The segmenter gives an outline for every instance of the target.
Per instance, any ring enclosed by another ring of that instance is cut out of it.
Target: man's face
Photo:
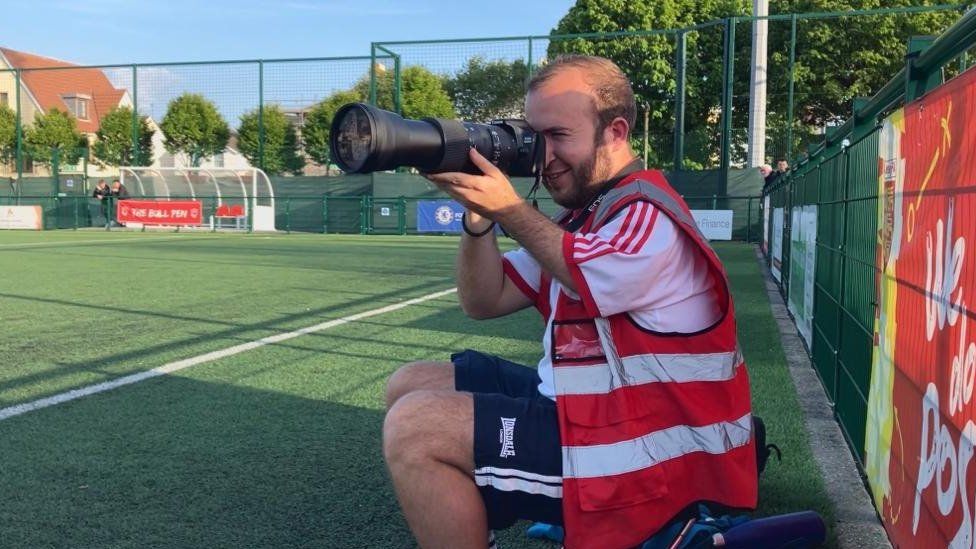
[[[526,97],[526,119],[530,126],[546,139],[546,154],[543,183],[556,203],[566,208],[573,209],[584,207],[593,197],[602,182],[612,177],[608,150],[603,146],[605,135],[596,136],[596,118],[594,98],[578,69],[567,69],[555,75]]]
[[[780,172],[785,172],[787,171],[789,166],[787,162],[783,160],[779,160],[777,164],[777,170]]]

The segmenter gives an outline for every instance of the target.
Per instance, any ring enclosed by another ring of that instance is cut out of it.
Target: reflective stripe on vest
[[[606,363],[583,366],[557,367],[553,369],[557,394],[566,395],[605,394],[625,386],[635,386],[649,383],[672,382],[678,383],[727,381],[735,377],[737,367],[743,363],[742,354],[738,350],[731,352],[703,354],[651,354],[622,357],[624,377]]]
[[[605,217],[611,213],[618,200],[624,196],[637,193],[657,202],[677,219],[697,229],[697,225],[691,215],[685,212],[684,208],[669,194],[654,184],[640,179],[636,179],[611,190],[600,204],[594,216],[594,226],[602,226],[606,221]]]
[[[611,444],[586,446],[563,446],[564,478],[593,478],[618,475],[651,467],[671,459],[697,452],[705,452],[711,454],[722,454],[748,443],[751,437],[751,413],[731,422],[724,421],[697,427],[679,425],[647,434],[640,437]]]

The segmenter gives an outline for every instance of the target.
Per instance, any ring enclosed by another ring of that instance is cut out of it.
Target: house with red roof
[[[79,131],[87,137],[89,144],[94,143],[102,119],[113,109],[120,106],[134,107],[127,89],[116,88],[102,70],[82,67],[66,61],[0,47],[0,102],[17,112],[17,87],[14,69],[20,69],[20,102],[21,124],[26,127],[33,123],[36,114],[46,112],[53,108],[69,113],[76,119]],[[152,142],[153,154],[152,167],[189,167],[191,161],[182,154],[170,154],[164,147],[165,138],[157,123],[150,116],[149,125],[154,131]],[[233,169],[250,168],[251,164],[232,144],[218,155],[203,160],[199,167]],[[117,168],[89,162],[85,173],[90,177],[115,177],[118,173]],[[50,172],[47,167],[28,164],[25,172],[35,175],[45,175]],[[66,166],[61,164],[62,173],[81,172],[82,166]],[[9,176],[13,166],[0,166],[0,175]]]
[[[20,69],[20,101],[21,123],[25,127],[33,123],[35,116],[38,112],[46,112],[53,108],[69,113],[76,118],[79,131],[92,142],[103,117],[114,108],[120,106],[132,107],[132,101],[127,90],[114,87],[102,70],[89,68],[82,68],[72,63],[38,55],[0,47],[0,69]],[[0,74],[0,104],[5,104],[16,112],[17,89],[15,72],[8,70]]]

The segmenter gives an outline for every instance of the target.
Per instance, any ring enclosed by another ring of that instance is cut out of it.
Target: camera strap
[[[613,188],[628,176],[645,168],[641,159],[635,159],[621,170],[616,176],[612,178],[602,185],[598,194],[591,200],[589,204],[582,209],[574,216],[563,219],[558,223],[568,232],[575,232],[583,226]]]
[[[541,134],[537,134],[533,152],[533,169],[535,176],[534,182],[526,196],[526,200],[531,199],[532,204],[534,209],[538,210],[538,202],[536,196],[537,191],[540,186],[544,171],[546,154],[545,150],[546,146],[545,139]]]

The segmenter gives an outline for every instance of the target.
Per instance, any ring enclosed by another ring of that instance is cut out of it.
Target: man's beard
[[[571,187],[566,195],[560,198],[553,196],[553,200],[559,205],[570,210],[580,209],[588,205],[595,196],[603,182],[609,179],[613,175],[609,173],[610,160],[606,150],[601,146],[596,146],[590,158],[576,166],[570,167],[570,173],[572,177]]]

